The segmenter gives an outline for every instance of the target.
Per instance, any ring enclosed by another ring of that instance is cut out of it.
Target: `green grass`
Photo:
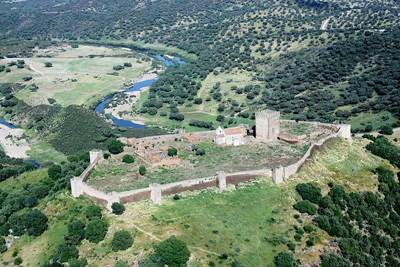
[[[362,113],[350,118],[349,121],[354,129],[365,129],[366,125],[371,125],[373,128],[373,130],[378,130],[383,126],[388,125],[390,126],[397,121],[395,117],[389,112],[385,111],[383,111],[379,113]]]
[[[10,191],[14,189],[22,189],[25,185],[32,184],[36,183],[40,181],[48,178],[47,172],[47,168],[42,168],[44,169],[40,169],[24,173],[16,177],[9,178],[4,181],[0,182],[0,189],[6,191]]]
[[[53,147],[49,144],[44,141],[35,141],[31,146],[31,148],[27,153],[30,157],[42,163],[49,161],[56,162],[61,163],[59,162],[66,161],[67,157],[62,153],[58,151]]]
[[[210,191],[205,191],[193,196],[185,197],[178,201],[170,201],[156,210],[152,216],[152,220],[142,227],[159,236],[167,237],[169,232],[174,233],[188,244],[194,256],[190,266],[206,266],[209,261],[213,261],[218,266],[229,266],[233,260],[237,260],[244,266],[266,266],[272,263],[274,255],[287,248],[284,244],[272,244],[268,240],[275,238],[285,241],[290,235],[289,230],[292,213],[289,208],[291,201],[284,187],[280,187],[266,182],[260,182],[253,185],[249,185],[239,188],[233,192],[221,193]],[[215,254],[220,255],[224,253],[229,255],[228,260],[219,260]],[[200,250],[211,251],[206,253]]]

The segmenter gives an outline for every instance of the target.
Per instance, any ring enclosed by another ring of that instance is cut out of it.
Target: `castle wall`
[[[187,191],[194,191],[217,186],[223,191],[227,185],[235,185],[250,181],[260,176],[271,176],[274,183],[278,184],[282,182],[299,171],[299,170],[309,157],[312,156],[314,150],[319,149],[324,143],[333,138],[341,137],[351,141],[351,125],[339,125],[316,123],[322,126],[338,128],[336,132],[316,142],[312,143],[303,156],[296,162],[290,165],[277,167],[272,169],[268,168],[257,170],[246,171],[228,174],[219,173],[215,176],[188,180],[162,185],[154,184],[146,188],[136,190],[121,192],[113,192],[107,193],[96,189],[85,183],[86,180],[96,165],[98,161],[102,159],[102,152],[91,153],[91,163],[83,173],[78,177],[71,178],[71,189],[73,197],[78,197],[81,195],[85,195],[91,198],[98,203],[105,206],[110,210],[112,203],[116,202],[127,203],[140,201],[150,199],[155,203],[160,204],[164,195],[171,195]],[[316,124],[314,122],[309,123]]]

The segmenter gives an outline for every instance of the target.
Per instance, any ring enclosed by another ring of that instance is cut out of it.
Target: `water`
[[[13,129],[17,127],[13,124],[7,121],[2,118],[0,118],[0,124],[1,124]]]
[[[113,124],[119,127],[124,128],[130,128],[141,129],[145,127],[144,125],[136,123],[132,121],[118,118],[112,115],[112,120]],[[138,82],[134,84],[130,87],[123,90],[122,93],[124,93],[140,91],[154,84],[157,80],[156,77],[155,79],[151,79]],[[171,58],[163,55],[157,55],[153,58],[162,62],[166,67],[170,67],[175,65],[179,65],[186,64],[185,61],[178,57]],[[105,109],[112,100],[117,93],[115,93],[100,101],[95,108],[95,112],[98,114],[104,113]]]

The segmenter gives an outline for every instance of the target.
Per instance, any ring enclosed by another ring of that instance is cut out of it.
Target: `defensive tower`
[[[262,110],[264,111],[259,111],[255,113],[256,121],[256,138],[265,141],[272,141],[277,139],[280,133],[280,112],[276,111],[268,110]]]

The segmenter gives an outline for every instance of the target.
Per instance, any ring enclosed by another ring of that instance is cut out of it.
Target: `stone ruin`
[[[255,133],[256,139],[263,141],[273,141],[277,139],[280,133],[280,112],[276,111],[268,110],[262,110],[264,111],[259,111],[255,113],[256,121],[256,131]]]

